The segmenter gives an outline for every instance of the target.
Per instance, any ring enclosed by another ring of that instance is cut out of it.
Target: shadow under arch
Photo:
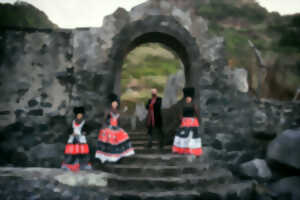
[[[174,17],[164,16],[150,16],[142,20],[136,21],[125,26],[113,39],[113,45],[109,56],[110,60],[109,66],[112,67],[112,75],[113,79],[111,84],[114,92],[120,94],[121,75],[123,62],[128,53],[140,45],[147,43],[161,43],[167,47],[180,58],[184,66],[186,85],[191,85],[192,83],[191,76],[192,78],[192,70],[200,57],[199,49],[194,38],[190,34]]]

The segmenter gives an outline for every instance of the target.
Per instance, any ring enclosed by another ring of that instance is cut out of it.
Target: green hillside
[[[1,3],[0,4],[0,28],[8,27],[27,28],[53,29],[58,28],[58,26],[50,21],[44,12],[43,12],[31,5],[27,3],[23,2],[16,2],[15,4]]]
[[[151,88],[157,88],[159,95],[163,95],[165,85],[166,85],[168,76],[177,72],[181,67],[181,61],[175,55],[165,48],[159,44],[155,43],[148,43],[150,44],[145,44],[138,47],[129,53],[126,58],[123,66],[121,83],[122,87],[122,106],[129,106],[129,112],[133,111],[136,102],[145,102],[150,96],[150,92]]]
[[[265,78],[263,82],[263,97],[285,100],[289,100],[293,98],[295,91],[300,85],[300,14],[288,16],[281,16],[277,13],[270,13],[253,0],[211,0],[207,3],[195,0],[197,14],[209,20],[209,31],[213,34],[224,36],[226,43],[226,54],[228,59],[228,63],[232,68],[239,67],[246,68],[249,72],[249,78],[251,90],[255,95],[258,85],[258,73],[262,73],[259,69],[258,64],[253,50],[249,47],[248,40],[251,40],[262,53],[267,69],[263,74]]]
[[[225,50],[228,61],[228,65],[232,68],[246,68],[249,73],[250,92],[254,95],[258,95],[258,75],[262,74],[264,78],[261,84],[262,89],[261,93],[263,98],[271,98],[283,100],[291,100],[300,84],[300,15],[281,16],[277,13],[270,13],[264,8],[257,4],[255,0],[213,0],[207,1],[193,0],[196,15],[202,16],[209,21],[209,34],[223,36],[225,39]],[[177,72],[180,68],[180,60],[167,50],[156,44],[148,44],[139,47],[132,51],[127,57],[123,66],[122,79],[122,99],[123,105],[133,109],[135,102],[144,102],[149,96],[150,88],[154,87],[158,88],[160,94],[163,94],[163,90],[169,75]],[[266,68],[265,72],[260,70],[254,51],[247,41],[250,39],[261,52]]]

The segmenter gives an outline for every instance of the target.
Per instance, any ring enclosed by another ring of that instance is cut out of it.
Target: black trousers
[[[148,136],[149,134],[148,143],[148,147],[152,147],[153,132],[152,134],[153,129],[158,129],[159,133],[160,145],[161,149],[164,145],[164,133],[162,129],[162,127],[156,127],[148,126]]]

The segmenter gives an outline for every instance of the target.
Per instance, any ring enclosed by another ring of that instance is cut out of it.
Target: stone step
[[[132,140],[132,142],[131,140],[132,144],[147,144],[148,142],[148,140]],[[160,143],[158,141],[154,141],[151,143],[155,144]]]
[[[144,130],[138,130],[132,131],[128,131],[129,134],[147,134],[147,130],[146,129]]]
[[[145,146],[138,146],[134,147],[135,153],[138,154],[147,154],[158,153],[162,154],[167,153],[171,153],[172,151],[172,146],[168,145],[170,146],[164,146],[163,150],[162,148],[161,150],[158,145],[153,145],[152,148],[148,148]]]
[[[128,132],[128,135],[132,137],[144,136],[148,136],[149,135],[145,132]]]
[[[187,190],[177,191],[179,190],[175,190],[171,191],[159,191],[157,192],[153,191],[149,192],[129,191],[120,191],[114,192],[112,196],[108,199],[111,200],[198,200],[200,195],[199,192],[195,191]]]
[[[148,141],[148,136],[146,135],[132,136],[129,135],[130,140],[133,141],[140,141],[138,140]]]
[[[143,147],[147,147],[148,143],[148,140],[132,140],[131,142],[134,147],[138,147],[139,146]],[[157,140],[153,141],[152,140],[152,145],[155,146],[159,145],[159,141],[155,141]]]
[[[121,176],[132,177],[136,176],[137,177],[176,177],[188,175],[188,174],[201,175],[204,173],[211,173],[208,171],[209,165],[198,166],[184,165],[179,166],[161,165],[129,165],[121,164],[117,165],[113,164],[102,164],[100,165],[94,166],[94,169],[100,170],[106,172],[119,175]]]
[[[230,181],[222,183],[216,183],[205,185],[206,184],[196,185],[188,189],[184,189],[183,187],[179,187],[167,190],[162,188],[151,190],[143,191],[139,191],[139,188],[124,191],[120,190],[115,190],[111,192],[111,197],[109,200],[166,200],[197,200],[201,199],[205,200],[214,199],[230,199],[225,197],[229,194],[236,194],[239,196],[245,195],[249,197],[251,193],[256,182],[252,180],[245,180],[243,181],[237,180],[233,181]],[[217,196],[208,195],[210,194],[214,194]],[[235,199],[241,199],[239,198],[233,197]]]
[[[208,187],[214,184],[227,184],[234,182],[232,174],[228,171],[224,170],[223,172],[217,173],[219,172],[204,173],[201,175],[196,176],[193,174],[187,174],[181,177],[130,177],[116,176],[108,178],[108,187],[114,190],[123,191],[134,190],[138,189],[139,192],[156,191],[181,190],[196,190],[203,189],[203,187]]]
[[[156,153],[142,154],[135,154],[134,156],[126,157],[128,158],[123,158],[120,163],[123,164],[144,165],[142,166],[148,165],[152,165],[150,166],[157,165],[167,165],[165,166],[179,165],[183,163],[191,163],[191,161],[195,161],[195,159],[200,159],[196,157],[191,155],[182,155],[170,153],[170,152],[162,154],[159,152],[154,152]]]
[[[158,147],[154,145],[158,144],[160,143],[156,142],[154,143],[153,143],[151,148],[149,148],[145,146],[139,146],[134,149],[141,150],[147,150],[145,149],[150,150],[157,149]],[[172,149],[172,145],[164,145],[163,149],[167,149],[171,150]]]
[[[143,142],[147,143],[148,142],[148,138],[136,138],[134,139],[130,138],[130,140],[132,143],[135,142]]]

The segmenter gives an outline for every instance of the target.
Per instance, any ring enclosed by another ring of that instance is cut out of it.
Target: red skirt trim
[[[191,118],[185,117],[186,118],[182,118],[181,124],[180,127],[199,127],[200,125],[197,118],[195,117],[193,118],[192,116]]]
[[[117,145],[124,142],[125,141],[129,139],[128,135],[123,129],[115,130],[114,130],[107,128],[100,130],[98,137],[98,141],[99,140],[105,143],[109,143],[115,145]]]
[[[194,155],[199,156],[203,154],[203,152],[202,148],[197,148],[193,149],[187,148],[182,148],[175,146],[172,147],[172,151],[173,153],[186,154],[190,154]]]
[[[65,148],[65,154],[69,154],[73,155],[78,154],[89,154],[89,148],[88,144],[67,144]]]
[[[62,167],[66,167],[70,170],[76,172],[74,171],[79,171],[80,167],[80,164],[79,163],[75,164],[67,164],[63,163],[62,166]]]
[[[119,154],[114,154],[108,153],[98,150],[97,149],[96,154],[100,154],[104,155],[108,157],[120,157],[126,154],[131,151],[135,151],[134,150],[133,148],[130,148],[125,151]]]
[[[70,164],[62,163],[62,167],[65,167],[74,172],[81,170],[80,169],[80,164],[78,163],[74,164]],[[91,166],[91,163],[88,163],[88,166]]]

